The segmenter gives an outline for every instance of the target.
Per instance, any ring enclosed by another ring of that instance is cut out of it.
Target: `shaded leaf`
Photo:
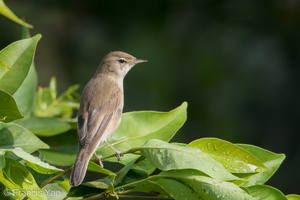
[[[0,89],[12,95],[20,87],[27,75],[33,60],[37,43],[41,37],[39,34],[31,38],[20,40],[11,44],[2,50],[0,52],[0,59],[4,64],[10,68],[8,69],[0,66]]]
[[[201,138],[190,143],[186,146],[197,148],[206,153],[219,162],[223,164],[223,165],[229,172],[234,173],[257,173],[262,171],[267,167],[263,163],[252,154],[244,149],[238,146],[226,141],[220,139],[214,138]]]
[[[19,109],[20,109],[21,113],[26,117],[29,117],[30,115],[33,111],[33,107],[34,99],[37,87],[37,75],[33,61],[32,64],[27,75],[25,79],[21,85],[18,89],[13,95],[14,99],[15,99]]]
[[[5,92],[0,90],[0,97],[1,101],[0,108],[0,121],[7,122],[9,122],[18,119],[23,118],[22,114],[21,114],[13,97],[9,95],[9,94]]]
[[[72,129],[62,134],[56,135],[52,137],[43,137],[43,141],[47,143],[51,148],[46,150],[39,150],[40,154],[43,158],[43,159],[51,164],[55,165],[64,166],[69,166],[74,164],[78,151],[77,131]]]
[[[130,190],[132,192],[142,192],[157,196],[163,196],[168,197],[169,195],[169,193],[163,189],[162,189],[160,185],[157,181],[153,180],[149,180],[145,179],[147,180],[143,181],[136,186],[136,187]]]
[[[188,169],[189,170],[175,170],[165,171],[160,173],[155,177],[169,178],[178,180],[193,190],[193,192],[197,193],[200,199],[211,199],[209,200],[218,199],[238,200],[243,199],[251,199],[253,198],[242,189],[233,183],[219,180],[210,178],[197,173],[197,171]],[[168,187],[172,187],[171,185]]]
[[[50,163],[54,165],[67,166],[73,165],[75,161],[77,153],[76,149],[77,147],[77,145],[71,146],[72,145],[68,145],[64,146],[52,147],[48,150],[39,150],[40,154],[43,158],[45,160]]]
[[[4,123],[0,122],[0,148],[5,149],[11,149],[16,147],[20,147],[25,150],[25,151],[30,153],[39,149],[42,149],[49,148],[49,146],[43,142],[36,136],[28,130],[23,127],[13,123]]]
[[[201,199],[201,196],[200,196],[195,192],[188,187],[181,183],[175,180],[169,179],[157,179],[159,180],[155,181],[162,189],[168,193],[168,195],[176,200],[184,200],[182,199],[191,200],[197,200]]]
[[[88,170],[91,171],[100,173],[112,176],[116,176],[116,174],[109,170],[101,167],[101,166],[93,162],[89,162],[88,166]]]
[[[70,130],[71,126],[70,124],[60,119],[52,118],[32,117],[31,118],[27,118],[15,121],[15,123],[16,123],[26,128],[36,135],[41,136],[47,137],[56,135],[62,133],[66,132],[66,131]]]

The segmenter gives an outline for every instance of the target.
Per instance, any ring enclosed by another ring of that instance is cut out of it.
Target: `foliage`
[[[277,170],[285,158],[285,154],[277,154],[252,145],[240,144],[235,144],[216,138],[204,138],[193,141],[189,144],[169,142],[185,121],[187,105],[185,102],[177,108],[168,112],[145,111],[133,112],[123,114],[121,125],[108,141],[124,153],[123,161],[117,161],[111,149],[105,143],[99,146],[97,153],[102,155],[104,160],[121,166],[120,170],[103,169],[92,160],[87,170],[103,174],[103,178],[97,178],[92,181],[85,182],[80,186],[71,188],[65,175],[71,168],[63,170],[52,165],[67,166],[73,164],[76,154],[76,121],[73,117],[74,110],[78,109],[79,96],[76,92],[78,85],[71,86],[66,92],[59,96],[57,95],[55,78],[51,79],[49,87],[36,90],[37,84],[36,73],[33,63],[36,46],[42,35],[37,35],[30,38],[17,41],[0,51],[0,96],[1,100],[0,111],[0,181],[1,199],[57,199],[90,196],[89,200],[104,197],[127,198],[145,194],[163,199],[260,199],[300,199],[298,195],[285,195],[277,189],[265,184]]]

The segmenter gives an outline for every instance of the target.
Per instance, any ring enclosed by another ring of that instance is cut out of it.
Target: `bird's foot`
[[[96,159],[101,167],[104,168],[104,166],[102,161],[102,157],[100,154],[99,156],[95,154]]]
[[[123,152],[119,150],[115,149],[117,160],[120,161],[122,160]]]
[[[117,149],[111,145],[111,144],[106,141],[105,141],[109,147],[115,151],[116,155],[118,161],[121,161],[122,160],[123,152]]]

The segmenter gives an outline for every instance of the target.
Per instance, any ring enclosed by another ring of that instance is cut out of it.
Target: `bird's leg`
[[[99,156],[95,153],[96,160],[98,161],[100,166],[103,168],[104,168],[104,166],[102,161],[102,157],[100,154]]]
[[[123,160],[121,158],[123,155],[122,151],[119,150],[114,147],[109,143],[106,141],[105,141],[109,147],[113,149],[115,151],[118,162],[119,161]]]

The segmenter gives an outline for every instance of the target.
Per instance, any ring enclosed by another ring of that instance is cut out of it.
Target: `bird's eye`
[[[119,61],[118,59],[119,63],[123,64],[123,63],[127,62],[123,59],[119,59]]]

